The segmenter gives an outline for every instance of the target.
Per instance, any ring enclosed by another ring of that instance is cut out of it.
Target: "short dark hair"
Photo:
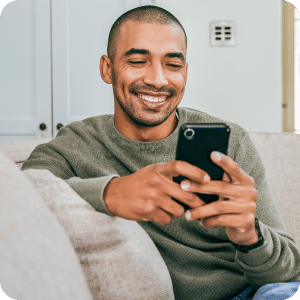
[[[115,60],[114,59],[116,47],[116,42],[120,32],[121,27],[126,21],[131,20],[147,23],[156,23],[164,25],[178,25],[182,30],[184,34],[186,48],[187,46],[187,38],[186,33],[183,27],[176,17],[166,10],[160,7],[155,6],[151,5],[144,6],[140,6],[126,12],[119,17],[114,23],[111,28],[109,35],[107,49],[107,54],[111,61]]]

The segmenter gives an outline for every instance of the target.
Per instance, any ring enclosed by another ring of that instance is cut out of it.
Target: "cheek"
[[[119,79],[120,87],[118,87],[123,89],[125,93],[129,93],[130,87],[134,84],[139,84],[137,83],[143,84],[143,82],[141,74],[137,74],[137,72],[134,72],[130,71],[132,72],[127,72],[125,76],[122,75],[122,78]]]
[[[120,73],[122,77],[123,81],[128,83],[136,81],[141,78],[143,78],[145,72],[144,68],[132,68],[128,67],[130,68],[123,68],[120,72]]]
[[[176,89],[179,93],[183,93],[185,89],[185,86],[186,82],[185,78],[181,73],[180,75],[176,75],[173,79],[172,82]]]
[[[167,79],[168,77],[169,84],[171,84],[175,86],[180,90],[185,86],[186,82],[186,73],[183,71],[178,71],[176,72],[168,72],[166,75]]]

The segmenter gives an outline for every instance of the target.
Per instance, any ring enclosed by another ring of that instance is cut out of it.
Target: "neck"
[[[177,125],[178,121],[175,110],[169,117],[169,118],[159,125],[155,126],[145,126],[139,125],[133,122],[127,115],[121,118],[115,114],[115,127],[122,135],[131,140],[141,142],[152,142],[160,140],[165,138],[169,136],[175,129]]]

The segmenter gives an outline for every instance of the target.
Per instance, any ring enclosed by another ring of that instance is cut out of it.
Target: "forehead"
[[[116,50],[121,56],[125,52],[132,48],[138,48],[150,50],[150,52],[175,52],[179,51],[185,54],[186,52],[185,38],[182,29],[177,25],[166,25],[155,23],[146,23],[129,20],[124,23],[121,27],[119,36],[117,40]]]

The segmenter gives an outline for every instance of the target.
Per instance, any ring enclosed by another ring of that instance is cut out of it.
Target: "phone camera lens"
[[[193,138],[195,134],[195,131],[193,129],[189,128],[185,130],[184,135],[188,140],[194,139]]]

